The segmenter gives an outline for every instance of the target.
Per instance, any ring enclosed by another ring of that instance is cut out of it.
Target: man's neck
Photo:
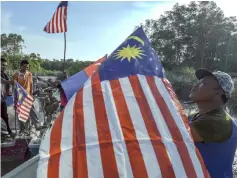
[[[26,74],[27,71],[24,71],[20,70],[20,71],[22,74]]]
[[[221,104],[217,102],[199,102],[197,103],[199,110],[199,114],[204,114],[213,110],[218,109],[223,107],[222,104]]]

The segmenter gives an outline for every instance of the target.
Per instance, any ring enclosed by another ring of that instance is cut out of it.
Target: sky
[[[136,26],[145,21],[145,19],[156,19],[167,10],[171,10],[173,6],[177,1],[116,1],[106,2],[93,1],[70,1],[68,7],[68,14],[67,21],[68,31],[66,35],[67,37],[67,46],[66,57],[67,59],[71,58],[85,61],[87,60],[94,61],[100,58],[106,54],[112,53],[134,30]],[[22,35],[25,42],[23,52],[28,54],[33,52],[40,54],[42,58],[53,59],[63,59],[64,41],[63,33],[55,34],[48,34],[43,31],[44,27],[51,18],[55,11],[60,1],[5,1],[1,3],[1,33],[16,33]],[[236,5],[234,1],[223,1],[216,1],[218,6],[223,10],[226,16],[237,16]],[[187,1],[182,1],[178,3],[187,3]]]

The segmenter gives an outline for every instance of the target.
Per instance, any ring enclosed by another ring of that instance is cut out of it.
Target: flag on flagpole
[[[194,143],[190,134],[190,130],[187,119],[176,96],[173,91],[172,87],[165,77],[163,68],[158,57],[152,48],[150,43],[141,26],[127,38],[102,64],[98,70],[70,100],[64,110],[55,121],[51,129],[42,140],[39,152],[40,156],[37,172],[37,177],[54,178],[64,177],[71,178],[104,177],[113,178],[121,177],[136,178],[140,177],[145,178],[179,178],[183,177],[194,178],[210,178],[199,152],[195,147]]]
[[[18,83],[16,83],[15,90],[15,100],[14,98],[16,110],[18,117],[18,119],[24,122],[25,122],[29,119],[29,115],[34,101],[31,95],[27,93],[23,87]]]
[[[80,89],[89,78],[90,77],[95,73],[101,64],[107,57],[107,55],[105,55],[105,56],[101,58],[89,66],[87,67],[83,70],[70,77],[62,82],[62,87],[67,98],[67,100],[68,102],[73,95],[75,93]]]
[[[67,32],[67,13],[68,1],[61,1],[56,10],[56,11],[51,19],[46,25],[44,28],[44,31],[48,33],[58,33]]]

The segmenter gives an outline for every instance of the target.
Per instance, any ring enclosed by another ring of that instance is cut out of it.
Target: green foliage
[[[171,11],[168,11],[157,20],[147,20],[142,25],[149,36],[153,47],[159,54],[163,62],[171,66],[174,65],[191,66],[196,69],[200,67],[206,68],[212,70],[218,69],[224,71],[237,72],[236,64],[237,58],[237,21],[236,17],[225,17],[223,11],[212,1],[193,2],[188,5],[182,5],[176,4]]]
[[[229,110],[229,112],[232,116],[236,118],[237,121],[237,86],[236,88],[237,84],[237,78],[236,80],[235,78],[234,83],[235,88],[232,94],[232,96],[230,100],[228,101],[227,106]]]
[[[165,72],[167,76],[167,77],[171,83],[182,83],[183,85],[187,84],[191,84],[195,82],[193,81],[196,81],[195,73],[195,69],[191,67],[183,66],[176,66],[169,70],[166,70]]]
[[[11,54],[11,55],[15,54],[19,54],[21,51],[23,47],[24,41],[21,35],[15,34],[10,33],[9,35],[3,34],[1,34],[1,50],[2,54],[9,54],[7,55]]]
[[[69,75],[73,75],[82,70],[93,63],[92,61],[77,61],[67,70],[69,71]]]

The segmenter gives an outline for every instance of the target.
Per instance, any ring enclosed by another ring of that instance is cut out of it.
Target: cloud
[[[237,5],[236,1],[229,1],[217,0],[219,1],[215,1],[220,8],[224,11],[225,16],[237,16],[237,11],[236,9]]]
[[[150,8],[158,3],[159,2],[145,1],[136,1],[131,4],[136,8]]]
[[[15,26],[12,24],[12,20],[13,14],[11,11],[7,11],[3,9],[1,9],[1,33],[21,33],[27,30],[27,27],[23,26]]]
[[[11,22],[12,14],[11,12],[7,12],[2,10],[1,13],[1,33],[9,33],[11,30]]]

